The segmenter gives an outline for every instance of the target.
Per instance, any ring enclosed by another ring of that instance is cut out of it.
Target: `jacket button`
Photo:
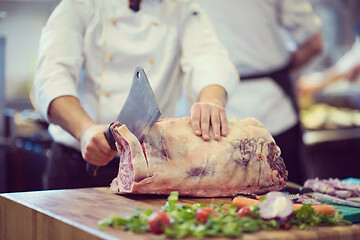
[[[154,64],[154,60],[152,59],[151,59],[148,61],[151,65]]]
[[[154,26],[158,26],[158,22],[154,21],[153,24]]]
[[[105,97],[110,97],[110,92],[106,92],[104,93]]]
[[[116,19],[112,19],[111,22],[114,26],[117,22]]]
[[[115,58],[114,57],[113,55],[109,55],[108,57],[109,61],[111,61]]]

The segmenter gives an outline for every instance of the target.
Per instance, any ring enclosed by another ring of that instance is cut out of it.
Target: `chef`
[[[321,23],[318,17],[313,14],[311,6],[307,0],[272,0],[268,1],[258,0],[228,0],[221,4],[221,11],[219,11],[219,0],[197,0],[208,14],[211,21],[220,40],[228,50],[231,58],[241,76],[241,80],[236,87],[232,96],[229,100],[226,108],[228,118],[233,117],[239,118],[254,117],[262,122],[275,138],[276,143],[280,146],[283,157],[289,171],[289,179],[301,183],[301,169],[299,163],[298,149],[301,140],[300,127],[297,115],[296,101],[294,97],[290,80],[290,73],[301,68],[322,51],[322,40],[320,31]],[[294,51],[289,50],[288,43],[295,47]],[[178,103],[179,114],[183,105]]]
[[[360,26],[357,26],[356,32],[357,34],[349,50],[331,66],[323,71],[315,72],[301,76],[297,82],[296,90],[298,95],[302,97],[308,97],[313,98],[318,93],[328,86],[337,81],[342,80],[346,80],[350,82],[353,82],[359,79],[358,78],[360,73]]]
[[[184,89],[189,99],[194,102],[190,113],[193,132],[206,141],[210,139],[210,126],[214,134],[214,139],[218,140],[227,134],[226,115],[224,109],[228,93],[236,85],[238,77],[236,69],[229,58],[227,52],[218,40],[204,12],[193,2],[184,0],[178,1],[145,0],[141,1],[114,0],[100,1],[63,0],[54,10],[42,32],[40,43],[39,60],[31,93],[31,97],[34,107],[49,124],[49,132],[54,141],[52,147],[45,178],[45,188],[50,189],[107,186],[116,175],[118,170],[118,161],[111,161],[117,152],[111,150],[104,136],[109,123],[115,120],[123,105],[130,89],[135,67],[140,64],[145,70],[163,113],[161,118],[174,117],[174,110],[181,86],[180,75],[182,76]],[[86,162],[103,167],[95,178],[88,177],[85,168]]]

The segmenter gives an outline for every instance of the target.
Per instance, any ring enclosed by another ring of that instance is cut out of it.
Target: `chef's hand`
[[[322,90],[322,89],[325,85],[324,77],[323,73],[317,72],[309,74],[300,77],[296,82],[295,91],[297,96],[300,97],[312,97]]]
[[[356,66],[354,69],[344,73],[340,73],[335,67],[332,67],[322,72],[316,72],[302,76],[298,79],[296,85],[295,89],[297,96],[302,97],[311,97],[315,96],[318,92],[322,91],[325,87],[345,77],[352,77],[354,76],[352,75],[357,73]],[[359,66],[359,73],[360,71],[360,64]],[[350,74],[348,75],[345,74]]]
[[[111,149],[106,139],[104,134],[109,126],[107,125],[96,125],[94,124],[88,128],[84,131],[80,140],[81,146],[81,151],[83,159],[91,164],[98,166],[102,166],[106,165],[116,156],[117,152]]]
[[[210,140],[210,124],[212,128],[213,137],[216,141],[220,140],[220,136],[226,136],[228,131],[227,124],[225,109],[221,106],[217,104],[204,102],[197,102],[192,106],[191,111],[191,122],[193,130],[196,136],[201,136],[203,140],[207,141]]]
[[[206,141],[210,140],[210,127],[211,125],[214,140],[219,141],[221,136],[226,136],[228,132],[227,121],[226,116],[226,112],[224,108],[226,101],[227,95],[225,89],[218,85],[211,85],[204,88],[200,94],[199,98],[199,102],[195,103],[191,108],[190,114],[193,131],[195,135],[200,136]]]
[[[353,66],[343,73],[342,76],[350,81],[354,81],[357,80],[358,75],[359,77],[360,71],[360,63],[356,63],[358,64],[354,64],[354,66]]]
[[[50,105],[48,112],[51,122],[60,126],[78,140],[81,145],[81,152],[84,160],[94,165],[101,166],[105,165],[113,159],[117,153],[117,151],[113,151],[108,144],[104,134],[108,127],[107,125],[96,125],[87,114],[82,107],[78,98],[71,96],[62,96],[53,100]]]

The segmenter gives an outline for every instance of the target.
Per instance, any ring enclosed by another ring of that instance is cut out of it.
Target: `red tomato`
[[[164,212],[160,212],[156,213],[155,212],[151,214],[148,219],[148,223],[151,231],[156,234],[160,234],[164,233],[164,228],[165,226],[169,226],[171,225],[169,217]]]
[[[201,223],[205,224],[207,221],[210,215],[217,216],[218,216],[218,213],[213,209],[206,207],[201,208],[197,209],[196,216],[196,220]]]
[[[238,216],[240,217],[251,216],[252,214],[252,212],[250,208],[248,207],[243,207],[239,209],[238,212]]]

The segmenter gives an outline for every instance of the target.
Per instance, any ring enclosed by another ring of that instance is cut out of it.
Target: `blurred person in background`
[[[226,108],[228,118],[233,117],[238,118],[253,117],[261,121],[274,137],[277,144],[281,149],[281,154],[289,172],[289,180],[302,184],[304,182],[300,154],[302,138],[296,101],[290,77],[291,73],[299,70],[321,53],[323,48],[320,19],[315,15],[310,4],[307,0],[271,0],[267,1],[259,0],[230,0],[220,3],[216,0],[196,0],[207,12],[221,42],[225,45],[239,73],[239,81],[234,93],[229,99]],[[186,115],[188,108],[184,94],[178,105],[178,116]],[[289,43],[294,46],[294,49],[289,49]]]
[[[315,72],[301,76],[297,82],[296,90],[296,94],[300,97],[308,97],[312,98],[321,91],[328,86],[333,83],[340,80],[346,80],[351,82],[356,81],[360,73],[360,41],[359,37],[360,33],[360,25],[358,25],[356,29],[357,34],[353,43],[350,49],[331,66],[327,68],[322,71]]]
[[[224,107],[227,100],[227,93],[236,85],[238,78],[237,72],[224,47],[218,40],[206,15],[195,3],[186,0],[176,1],[147,0],[129,1],[97,1],[63,0],[54,10],[42,32],[40,43],[39,60],[31,93],[32,102],[35,108],[49,124],[49,134],[54,139],[44,181],[46,189],[70,188],[108,186],[117,174],[120,160],[111,161],[118,153],[110,149],[104,134],[109,124],[115,120],[123,105],[129,92],[136,65],[143,65],[163,113],[161,117],[174,117],[174,109],[181,88],[180,73],[184,75],[184,83],[186,91],[194,103],[191,112],[191,121],[194,133],[205,140],[210,140],[209,127],[214,131],[213,139],[218,140],[227,134],[226,116]],[[86,162],[99,166],[106,166],[99,169],[96,177],[89,176],[86,172]]]

